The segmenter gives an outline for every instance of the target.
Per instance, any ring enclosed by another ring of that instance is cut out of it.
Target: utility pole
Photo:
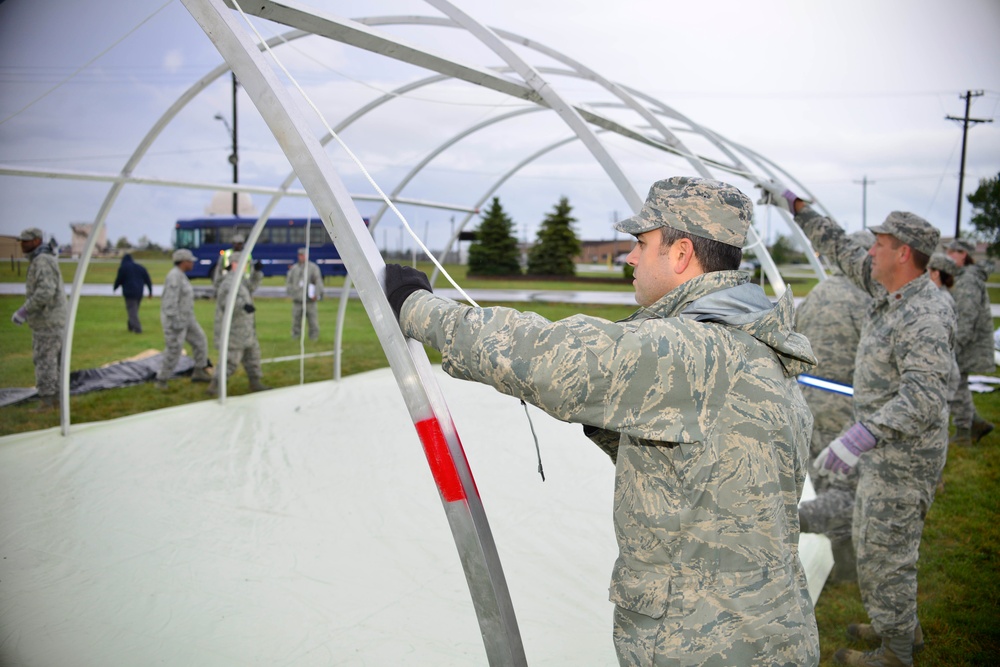
[[[862,184],[863,188],[862,215],[862,229],[867,229],[866,220],[867,198],[867,186],[870,184],[875,184],[875,181],[868,180],[866,174],[861,181],[855,181],[853,182]]]
[[[963,133],[958,191],[958,196],[954,239],[960,238],[960,220],[962,205],[964,182],[964,177],[966,158],[967,136],[969,124],[992,122],[992,119],[977,119],[969,117],[971,98],[978,97],[984,94],[982,90],[976,91],[970,91],[958,97],[965,100],[965,111],[964,118],[959,118],[951,116],[946,116],[947,120],[960,121],[963,123]]]
[[[232,88],[232,153],[229,158],[233,168],[233,183],[238,185],[238,145],[237,138],[238,134],[237,107],[237,91],[238,85],[235,72],[231,72]],[[238,212],[238,192],[234,188],[233,195],[233,216],[237,218]]]

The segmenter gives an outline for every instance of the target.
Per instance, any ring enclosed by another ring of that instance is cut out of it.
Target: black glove
[[[263,266],[263,264],[261,260],[257,260],[254,264],[254,270],[262,272]]]
[[[394,264],[387,264],[385,274],[385,288],[386,296],[398,321],[401,309],[406,300],[413,292],[421,290],[433,291],[427,276],[421,271],[405,266]]]
[[[254,313],[256,309],[254,305],[250,304],[245,304],[244,306],[243,304],[243,309],[246,313],[250,314]]]

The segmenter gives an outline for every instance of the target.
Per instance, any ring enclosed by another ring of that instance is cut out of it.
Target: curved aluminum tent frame
[[[285,194],[301,195],[289,189],[296,178],[302,182],[331,237],[336,240],[388,358],[428,456],[460,552],[491,664],[524,664],[523,651],[496,551],[468,466],[442,398],[430,378],[429,367],[420,345],[403,340],[381,288],[382,260],[349,195],[322,149],[332,136],[311,139],[303,116],[259,52],[266,46],[255,44],[221,0],[182,0],[227,60],[188,89],[149,130],[119,174],[113,176],[42,172],[34,175],[112,181],[74,277],[62,356],[62,433],[69,432],[69,373],[74,325],[84,278],[101,228],[125,183],[159,182],[131,175],[159,134],[188,102],[232,67],[295,169],[278,188],[169,182],[159,184],[271,193],[272,199],[252,230],[246,245],[252,250],[270,211]],[[713,169],[734,173],[755,183],[779,173],[809,192],[771,161],[698,125],[661,102],[607,80],[585,66],[535,42],[506,31],[487,28],[446,0],[425,0],[447,17],[378,17],[351,21],[312,10],[296,2],[262,0],[247,11],[296,29],[266,41],[267,48],[314,34],[439,72],[434,76],[400,87],[395,93],[364,105],[339,124],[340,130],[392,98],[434,82],[457,79],[538,105],[486,120],[453,136],[432,151],[397,184],[391,197],[396,197],[430,161],[468,135],[490,125],[534,111],[550,108],[573,131],[573,135],[537,150],[501,175],[472,206],[439,205],[468,213],[445,252],[478,208],[509,178],[536,159],[573,141],[581,141],[633,210],[641,208],[642,200],[611,153],[597,137],[599,131],[610,131],[636,142],[683,157],[700,176],[713,178]],[[447,58],[376,31],[368,26],[407,23],[461,28],[500,57],[519,79]],[[542,74],[566,75],[590,80],[619,99],[621,104],[574,105],[557,92]],[[659,119],[660,115],[688,125],[678,131],[700,135],[728,159],[729,163],[693,153]],[[570,71],[532,66],[507,44],[518,44],[564,63]],[[658,136],[593,111],[602,107],[618,107],[636,113]],[[752,226],[750,238],[777,293],[784,288],[780,275]],[[225,377],[226,349],[236,291],[226,305],[220,373]],[[758,176],[736,155],[743,154],[762,174]],[[236,272],[242,276],[250,253],[245,253]],[[341,315],[338,319],[337,374],[339,369]],[[821,265],[812,258],[817,275],[825,278]],[[382,206],[374,223],[385,214]],[[219,399],[225,398],[225,381]]]

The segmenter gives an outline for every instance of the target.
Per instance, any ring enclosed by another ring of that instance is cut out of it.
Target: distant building
[[[72,234],[70,247],[72,257],[76,258],[81,257],[83,253],[94,226],[94,223],[70,223],[71,232]],[[97,243],[95,249],[95,253],[102,253],[107,246],[107,237],[106,226],[102,226],[97,238]]]
[[[616,263],[616,258],[631,251],[633,241],[631,237],[614,240],[581,241],[581,254],[573,259],[575,263],[588,264],[611,264]]]
[[[5,260],[12,259],[19,259],[24,257],[21,249],[19,236],[5,235],[0,235],[0,258]]]

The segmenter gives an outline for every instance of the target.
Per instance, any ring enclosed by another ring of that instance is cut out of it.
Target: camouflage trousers
[[[864,474],[859,482],[853,520],[853,537],[857,558],[857,571],[862,601],[875,631],[884,637],[901,637],[912,636],[917,623],[917,563],[920,542],[928,505],[919,491],[901,484],[887,483],[876,474]]]
[[[249,343],[244,346],[234,346],[230,344],[227,357],[227,370],[226,374],[227,378],[231,376],[235,373],[238,366],[242,363],[248,377],[258,379],[262,376],[261,361],[261,353],[257,337],[253,336]]]
[[[309,338],[312,340],[318,339],[319,333],[317,302],[307,300],[305,310]],[[293,300],[292,326],[291,333],[293,337],[299,337],[301,332],[303,308],[301,300]]]
[[[171,377],[182,353],[184,343],[187,342],[191,347],[195,368],[203,368],[207,365],[208,353],[208,345],[206,336],[198,321],[193,321],[184,328],[180,329],[164,329],[165,340],[163,356],[161,366],[157,374],[157,379],[163,381]]]
[[[949,407],[953,422],[956,428],[960,428],[967,429],[971,427],[976,413],[971,392],[968,385],[968,373],[961,373],[957,389],[953,398],[949,403]]]
[[[722,573],[707,580],[681,577],[670,582],[670,601],[664,614],[657,618],[616,605],[614,615],[614,644],[620,665],[650,667],[762,665],[785,665],[806,666],[819,664],[819,640],[813,609],[806,592],[804,575],[796,574],[794,578],[801,590],[787,584],[790,572],[785,571],[781,577],[763,574],[759,572]]]
[[[35,371],[36,386],[39,396],[56,396],[59,392],[59,376],[62,341],[62,330],[53,332],[49,331],[32,331],[32,354]]]

